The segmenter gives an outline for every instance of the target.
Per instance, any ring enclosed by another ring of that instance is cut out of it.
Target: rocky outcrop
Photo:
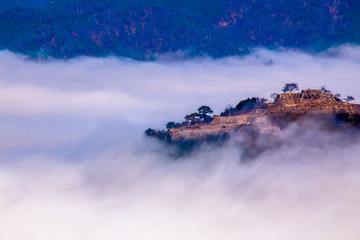
[[[240,132],[247,133],[250,131],[262,135],[277,135],[281,134],[281,127],[279,122],[288,122],[296,120],[303,116],[316,115],[320,116],[323,115],[329,116],[339,114],[360,115],[360,105],[343,102],[336,100],[333,94],[329,93],[324,93],[320,90],[304,90],[300,93],[291,93],[279,94],[273,103],[266,104],[265,109],[260,109],[254,110],[248,113],[235,116],[230,116],[214,117],[211,123],[203,123],[175,128],[169,130],[168,135],[173,142],[184,140],[197,140],[204,139],[210,136],[219,136],[225,134],[230,134],[234,132]]]

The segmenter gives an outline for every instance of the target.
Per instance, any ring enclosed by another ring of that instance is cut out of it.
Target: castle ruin
[[[324,104],[338,102],[332,93],[324,93],[320,90],[312,90],[308,89],[310,90],[302,90],[301,93],[290,93],[278,94],[274,102],[274,104],[299,104],[303,103],[314,104]]]

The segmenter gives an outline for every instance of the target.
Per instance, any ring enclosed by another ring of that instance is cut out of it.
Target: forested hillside
[[[208,54],[214,58],[232,55],[246,54],[250,48],[259,46],[272,48],[283,47],[297,48],[309,51],[320,51],[332,46],[348,42],[360,43],[360,1],[326,0],[297,0],[293,1],[281,0],[245,0],[241,1],[221,0],[184,0],[180,1],[170,0],[104,0],[100,1],[76,0],[2,0],[0,4],[0,49],[7,49],[34,57],[39,56],[49,56],[57,58],[69,58],[81,55],[105,56],[110,54],[138,59],[151,59],[160,54],[183,51],[189,56]]]

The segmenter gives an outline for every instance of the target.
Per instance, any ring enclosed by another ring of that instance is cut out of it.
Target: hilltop
[[[305,124],[310,121],[322,125],[325,131],[337,131],[346,132],[350,129],[352,133],[358,133],[353,129],[359,129],[360,125],[360,105],[342,101],[338,96],[331,93],[327,90],[312,90],[303,90],[299,93],[289,93],[277,94],[273,102],[266,103],[265,99],[254,98],[241,101],[237,106],[237,111],[225,111],[219,116],[210,117],[210,122],[208,118],[200,119],[201,114],[193,113],[185,117],[186,121],[181,124],[172,122],[168,123],[168,131],[149,129],[145,132],[148,136],[156,137],[164,141],[173,146],[177,146],[180,151],[177,155],[181,155],[185,152],[191,152],[195,147],[205,143],[214,143],[219,146],[228,140],[233,136],[240,137],[239,144],[246,153],[245,158],[253,157],[265,150],[278,144],[284,130],[292,123],[303,124],[305,129],[309,127]],[[210,113],[210,108],[206,106],[201,106],[200,110],[207,109]],[[271,141],[258,141],[266,139]]]
[[[173,128],[169,130],[168,135],[172,142],[176,142],[186,140],[196,140],[205,139],[211,136],[217,136],[230,133],[231,132],[238,131],[246,133],[250,131],[253,133],[269,135],[277,135],[281,133],[281,129],[288,123],[295,121],[301,118],[317,117],[328,118],[334,117],[334,119],[341,116],[346,117],[352,116],[352,117],[360,115],[360,105],[344,102],[339,100],[332,93],[325,93],[320,90],[302,90],[301,93],[290,93],[278,94],[273,103],[265,103],[261,109],[255,109],[249,112],[235,116],[221,116],[213,117],[212,123],[200,123],[192,125]]]

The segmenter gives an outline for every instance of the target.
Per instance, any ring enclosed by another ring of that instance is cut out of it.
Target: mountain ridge
[[[151,60],[162,54],[184,52],[186,57],[208,55],[214,58],[247,54],[253,47],[263,47],[273,49],[281,47],[299,49],[311,52],[323,50],[346,43],[360,43],[360,32],[358,27],[360,23],[360,3],[356,1],[305,0],[289,2],[282,0],[276,2],[267,0],[247,1],[214,0],[210,1],[148,1],[144,0],[130,1],[126,0],[122,1],[108,0],[101,1],[69,0],[37,0],[27,1],[19,0],[9,1],[0,2],[0,31],[4,33],[0,38],[0,49],[6,49],[33,57],[73,58],[79,56],[104,56],[113,55],[141,60]]]

